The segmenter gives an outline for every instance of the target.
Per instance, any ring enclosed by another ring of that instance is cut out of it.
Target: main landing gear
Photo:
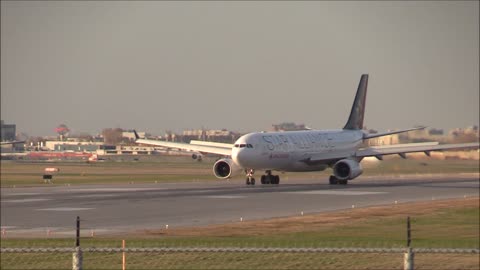
[[[267,170],[266,173],[266,175],[262,175],[261,178],[261,183],[264,184],[279,184],[280,182],[280,177],[277,175],[272,175],[270,170]]]
[[[261,178],[261,184],[279,184],[280,182],[280,177],[277,175],[273,175],[271,174],[271,170],[267,170],[265,175],[262,175]],[[255,171],[251,169],[246,171],[247,174],[246,179],[246,185],[255,185],[255,179],[253,176],[254,172]]]
[[[346,185],[348,184],[348,180],[341,180],[337,178],[333,175],[331,175],[329,179],[329,184],[332,185],[338,185],[338,184],[342,185]]]

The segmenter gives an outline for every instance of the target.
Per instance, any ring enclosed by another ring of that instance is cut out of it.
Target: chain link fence
[[[82,263],[75,266],[76,248],[1,248],[1,269],[77,269],[123,269],[266,269],[408,269],[404,256],[408,249],[404,248],[245,248],[176,247],[172,248],[165,247],[155,248],[100,248],[91,247],[82,249]],[[413,248],[411,253],[415,254],[414,268],[423,269],[479,269],[479,249],[441,249]]]

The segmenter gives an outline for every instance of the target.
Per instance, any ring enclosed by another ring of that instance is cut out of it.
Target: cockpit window
[[[237,148],[253,148],[253,145],[251,144],[235,144],[234,147]]]

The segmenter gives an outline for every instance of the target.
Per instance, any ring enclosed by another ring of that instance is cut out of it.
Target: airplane
[[[329,184],[334,185],[340,184],[345,185],[362,174],[363,170],[360,163],[364,157],[375,157],[381,161],[384,155],[397,154],[405,159],[407,153],[424,152],[428,157],[432,151],[455,149],[479,148],[479,143],[448,144],[440,146],[437,142],[423,143],[414,143],[384,146],[362,147],[363,143],[369,139],[421,129],[426,127],[418,127],[395,131],[379,133],[369,133],[363,130],[363,123],[369,74],[362,74],[349,117],[343,129],[329,130],[312,130],[273,132],[254,132],[242,136],[233,144],[196,141],[189,143],[183,143],[144,139],[141,139],[135,131],[136,143],[152,145],[191,151],[195,153],[192,157],[197,157],[204,153],[216,154],[224,157],[215,162],[213,166],[213,174],[219,179],[227,179],[242,172],[246,172],[246,185],[255,185],[254,171],[266,171],[261,177],[261,184],[280,184],[280,176],[272,174],[272,171],[289,172],[323,171],[328,168],[333,168],[333,173],[329,179]]]
[[[25,141],[6,141],[4,142],[0,142],[0,145],[8,145],[21,144],[27,142]]]

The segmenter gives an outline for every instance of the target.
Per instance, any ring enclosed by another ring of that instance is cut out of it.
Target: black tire
[[[250,185],[251,183],[250,184],[250,179],[248,176],[246,179],[246,185]]]
[[[261,184],[265,184],[265,177],[266,179],[265,175],[262,175],[261,178]]]
[[[265,184],[271,184],[272,182],[272,176],[270,175],[266,175],[265,178]]]
[[[250,181],[251,186],[252,185],[255,185],[255,178],[252,177]]]
[[[339,184],[343,185],[347,185],[348,184],[348,180],[339,180],[339,182],[338,180]]]
[[[280,182],[280,177],[277,175],[275,175],[274,178],[274,184],[277,184],[277,186]]]
[[[335,176],[331,175],[329,179],[329,184],[332,185],[336,185],[338,184],[338,180]]]

